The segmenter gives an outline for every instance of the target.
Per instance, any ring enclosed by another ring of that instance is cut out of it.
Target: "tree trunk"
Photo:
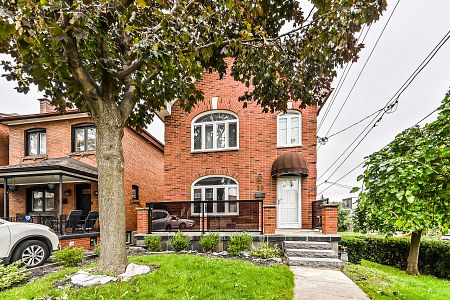
[[[422,231],[417,231],[419,232],[413,232],[411,236],[411,240],[409,253],[407,261],[407,266],[406,273],[410,275],[419,275],[418,263],[419,253],[420,243]]]
[[[126,227],[124,193],[124,158],[123,153],[122,140],[124,133],[124,126],[118,109],[115,103],[103,103],[101,111],[96,113],[94,117],[97,128],[97,143],[96,152],[97,156],[98,178],[99,214],[101,235],[100,240],[100,267],[103,271],[118,274],[124,271],[127,264],[126,247]]]

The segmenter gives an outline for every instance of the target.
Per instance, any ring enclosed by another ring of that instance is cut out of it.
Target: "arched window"
[[[238,118],[236,115],[229,112],[209,112],[199,116],[192,121],[192,151],[208,151],[232,150],[238,148]]]
[[[204,208],[206,213],[220,215],[234,215],[238,214],[238,202],[229,202],[233,200],[238,200],[238,184],[236,180],[230,177],[218,176],[207,176],[209,177],[204,177],[194,182],[192,186],[192,199],[193,203],[192,212],[199,215],[202,211],[202,205]]]
[[[301,132],[302,126],[302,114],[298,111],[289,111],[286,113],[280,114],[277,118],[277,147],[290,147],[301,146],[302,142]]]

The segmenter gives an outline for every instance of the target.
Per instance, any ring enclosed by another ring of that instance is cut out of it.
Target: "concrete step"
[[[344,265],[344,262],[336,258],[320,258],[298,257],[288,257],[287,259],[288,265],[293,266],[300,266],[316,268],[342,269]]]
[[[336,258],[339,256],[332,250],[328,250],[308,249],[285,249],[285,255],[288,257],[300,257],[321,258]]]
[[[331,244],[327,242],[314,242],[294,241],[284,241],[283,244],[283,248],[286,249],[306,249],[325,250],[331,250]]]

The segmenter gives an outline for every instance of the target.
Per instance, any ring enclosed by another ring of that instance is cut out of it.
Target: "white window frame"
[[[277,146],[278,148],[282,148],[297,147],[302,146],[302,114],[300,111],[294,110],[289,110],[285,113],[282,113],[277,116]],[[298,143],[293,144],[293,143],[282,144],[281,142],[280,129],[280,119],[285,119],[287,120],[286,127],[286,131],[287,141],[291,140],[291,131],[292,118],[294,117],[298,117],[299,119],[299,138]]]
[[[198,115],[192,120],[191,125],[191,152],[195,153],[208,152],[231,151],[239,149],[239,119],[238,115],[233,112],[226,110],[214,110],[202,113]],[[217,113],[224,113],[232,115],[236,117],[236,119],[230,120],[216,121],[199,123],[195,123],[198,119],[206,115]],[[225,148],[217,148],[217,128],[218,124],[225,124],[225,132],[224,130],[225,138]],[[213,147],[210,149],[206,149],[206,138],[205,129],[206,125],[213,125]],[[236,123],[236,147],[229,147],[229,123]],[[201,145],[202,143],[201,149],[194,149],[194,126],[201,126]]]
[[[199,178],[192,183],[191,190],[191,202],[192,200],[191,209],[191,216],[202,216],[201,210],[199,213],[195,212],[194,207],[195,202],[194,197],[194,189],[201,189],[201,201],[205,201],[205,189],[209,188],[213,188],[213,199],[218,199],[217,198],[217,188],[225,188],[225,201],[229,201],[229,188],[236,188],[236,192],[237,202],[239,199],[239,182],[235,178],[227,176],[221,175],[210,175]],[[215,185],[195,186],[196,183],[204,179],[210,178],[213,177],[221,177],[230,179],[236,182],[236,184],[224,185]],[[206,209],[206,204],[208,203],[203,203],[204,207],[202,208],[205,210],[204,215],[207,216],[239,216],[239,203],[237,203],[236,212],[229,212],[229,203],[225,203],[225,212],[217,213],[217,202],[213,204],[213,212],[208,213]],[[212,201],[218,201],[214,200]]]

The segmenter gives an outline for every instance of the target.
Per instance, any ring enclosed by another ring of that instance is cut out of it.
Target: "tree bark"
[[[406,273],[410,275],[419,275],[418,263],[419,253],[420,243],[422,231],[417,231],[419,232],[413,232],[411,236],[411,240],[408,258],[407,261],[407,266]]]
[[[122,273],[125,269],[127,264],[126,247],[126,227],[124,193],[124,158],[123,153],[122,140],[124,133],[124,123],[119,109],[114,101],[102,101],[94,111],[93,116],[96,122],[97,132],[97,145],[96,149],[98,173],[99,174],[98,181],[100,225],[101,236],[100,241],[100,267],[103,271],[117,274]]]

